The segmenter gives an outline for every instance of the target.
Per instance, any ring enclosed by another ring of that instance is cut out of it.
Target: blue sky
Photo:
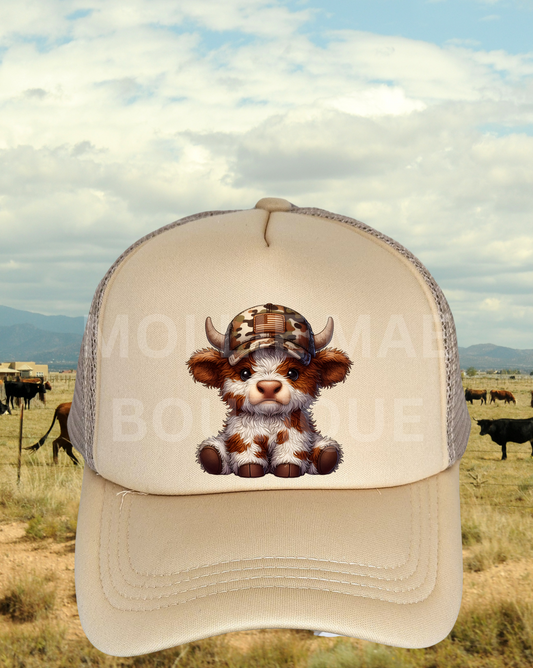
[[[524,53],[532,50],[531,30],[533,19],[533,3],[516,1],[440,0],[435,1],[421,0],[392,0],[354,1],[332,0],[326,3],[309,2],[306,6],[318,9],[316,23],[320,24],[317,34],[323,33],[324,28],[333,30],[346,29],[365,31],[386,35],[397,35],[416,40],[428,41],[442,46],[448,43],[460,43],[488,50],[504,50],[509,53]]]
[[[443,287],[454,313],[461,346],[484,342],[533,349],[533,135],[533,41],[531,35],[533,1],[476,0],[340,2],[249,0],[150,0],[132,0],[126,7],[100,0],[21,0],[3,7],[0,33],[0,304],[51,314],[86,315],[96,285],[114,259],[140,236],[180,217],[203,210],[248,208],[263,196],[283,196],[301,206],[317,206],[358,218],[398,240],[419,256]]]

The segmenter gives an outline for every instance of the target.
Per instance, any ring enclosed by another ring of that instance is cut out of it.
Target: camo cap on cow
[[[303,364],[308,365],[315,352],[314,335],[309,322],[298,312],[288,307],[268,303],[249,308],[233,318],[226,331],[224,347],[224,355],[232,366],[236,364],[244,357],[261,348],[283,348],[290,355],[300,360]]]

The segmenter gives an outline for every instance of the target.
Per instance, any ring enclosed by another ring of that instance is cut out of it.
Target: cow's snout
[[[263,400],[267,400],[269,399],[276,400],[276,395],[281,391],[282,387],[282,382],[275,380],[262,380],[257,383],[257,388],[262,397]]]

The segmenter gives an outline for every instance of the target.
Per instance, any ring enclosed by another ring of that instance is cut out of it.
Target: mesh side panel
[[[150,239],[176,227],[197,220],[223,214],[229,214],[235,211],[210,211],[186,217],[156,230],[140,239],[122,253],[107,272],[97,288],[93,298],[82,342],[78,364],[73,402],[68,421],[68,428],[72,444],[80,453],[89,467],[97,473],[93,456],[96,404],[97,360],[99,317],[105,291],[110,280],[116,270],[127,256],[145,242]]]
[[[447,442],[449,459],[448,468],[462,457],[467,445],[471,424],[462,386],[455,325],[452,314],[447,301],[442,291],[425,266],[411,253],[404,247],[396,241],[365,224],[353,219],[316,208],[303,208],[293,207],[289,212],[299,214],[310,215],[344,222],[355,227],[387,244],[413,264],[429,288],[435,301],[442,325],[446,378],[446,412]]]

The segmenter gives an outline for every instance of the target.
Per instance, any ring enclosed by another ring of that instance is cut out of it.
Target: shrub
[[[28,573],[13,579],[8,584],[5,592],[0,601],[0,613],[8,616],[15,622],[33,622],[48,614],[54,607],[57,593],[49,586],[54,576],[44,578],[33,573]]]
[[[381,646],[373,644],[366,644],[362,649],[350,642],[343,640],[339,640],[330,648],[313,653],[308,661],[307,668],[395,668],[401,665],[393,653],[393,651]]]
[[[44,517],[40,513],[30,520],[26,528],[26,535],[29,539],[36,540],[51,538],[59,542],[71,539],[75,537],[77,523],[76,518],[55,517],[50,515]]]
[[[482,533],[480,525],[475,521],[463,521],[462,526],[462,542],[464,546],[471,546],[481,542],[482,538]]]

